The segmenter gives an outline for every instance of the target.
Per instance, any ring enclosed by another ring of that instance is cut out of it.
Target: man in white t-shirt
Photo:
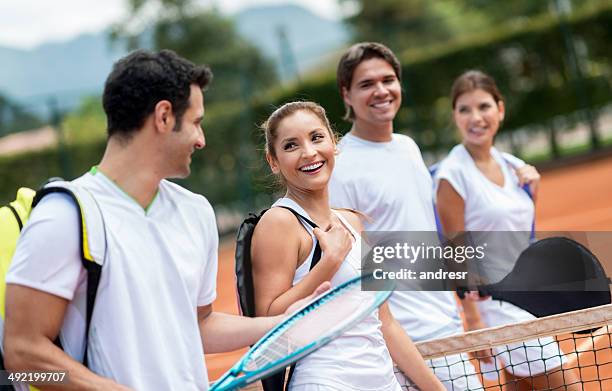
[[[364,222],[366,231],[436,231],[433,209],[432,180],[422,158],[419,148],[409,136],[393,133],[393,120],[401,105],[401,68],[398,60],[391,50],[379,43],[356,43],[346,51],[339,63],[337,73],[337,83],[347,111],[345,119],[353,123],[350,132],[343,137],[339,144],[339,153],[330,184],[330,202],[333,207],[343,207],[358,210],[370,218]],[[454,296],[451,292],[425,291],[396,291],[389,300],[391,311],[413,340],[418,341],[446,336],[463,332],[462,326]],[[473,374],[473,366],[458,356],[451,356],[445,361],[429,363],[438,377],[449,390],[480,389],[481,385]]]
[[[216,294],[218,236],[213,209],[206,199],[165,179],[186,177],[190,172],[191,155],[206,144],[201,124],[204,114],[203,91],[213,76],[207,66],[197,66],[168,50],[154,53],[138,50],[118,61],[105,83],[103,103],[108,125],[108,143],[100,164],[73,182],[93,194],[104,220],[107,248],[88,338],[84,334],[87,273],[81,264],[78,216],[75,204],[64,194],[50,194],[34,210],[21,235],[7,279],[6,318],[4,333],[4,355],[7,368],[14,371],[67,371],[69,383],[62,385],[65,389],[140,390],[207,390],[208,384],[204,354],[237,349],[253,343],[279,321],[279,317],[249,318],[213,312],[211,304]],[[59,335],[64,351],[52,343]],[[81,364],[86,350],[88,367]]]

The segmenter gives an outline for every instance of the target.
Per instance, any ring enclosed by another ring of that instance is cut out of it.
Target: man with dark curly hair
[[[66,389],[137,390],[206,390],[209,386],[203,354],[237,349],[253,343],[279,321],[280,317],[248,318],[213,312],[211,305],[216,295],[218,235],[213,210],[207,199],[170,182],[166,178],[184,178],[189,174],[192,154],[206,145],[201,123],[204,115],[203,90],[212,80],[212,72],[205,66],[197,66],[168,50],[157,53],[135,51],[116,63],[105,84],[102,104],[107,115],[108,139],[102,162],[72,183],[93,195],[103,218],[107,249],[88,336],[84,335],[87,274],[81,262],[78,215],[74,202],[65,194],[50,194],[34,209],[19,241],[7,279],[6,320],[4,332],[5,363],[8,369],[41,371],[62,370],[69,373]],[[59,335],[63,350],[53,343]]]

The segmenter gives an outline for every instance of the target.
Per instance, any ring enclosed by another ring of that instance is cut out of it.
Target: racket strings
[[[304,309],[302,314],[270,337],[268,341],[262,343],[258,349],[254,350],[243,368],[247,371],[256,371],[280,360],[305,347],[318,341],[332,330],[334,326],[339,325],[356,314],[366,310],[371,312],[371,306],[376,300],[375,292],[361,291],[359,284],[356,284],[338,292],[334,295],[330,295],[315,304]]]

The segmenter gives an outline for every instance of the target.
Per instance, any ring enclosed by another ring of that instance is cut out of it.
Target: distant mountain
[[[60,108],[73,108],[83,96],[98,93],[102,90],[104,81],[111,69],[113,63],[127,52],[125,47],[110,44],[105,31],[95,34],[85,34],[64,42],[47,43],[30,50],[14,49],[0,46],[0,93],[21,104],[26,110],[41,113],[47,113],[50,96],[56,97]],[[264,53],[277,62],[283,79],[290,79],[294,77],[294,71],[290,68],[282,67],[284,57],[284,64],[291,64],[293,58],[294,67],[301,73],[325,60],[326,56],[343,45],[349,39],[346,27],[339,22],[329,19],[322,18],[299,6],[287,5],[255,7],[243,10],[233,15],[239,33],[259,47]],[[281,50],[281,41],[278,34],[278,28],[284,29],[287,38],[284,44],[287,49]]]
[[[45,110],[50,96],[57,97],[60,107],[73,107],[82,96],[98,92],[102,89],[103,83],[114,62],[127,52],[124,47],[110,46],[106,32],[94,34],[84,34],[74,39],[63,42],[44,44],[30,50],[22,50],[0,47],[0,62],[2,69],[0,76],[0,91],[24,105],[26,109],[37,111]]]
[[[341,22],[320,17],[302,7],[295,5],[272,5],[268,6],[259,6],[245,9],[235,14],[234,17],[237,28],[241,35],[255,44],[267,55],[276,61],[282,76],[284,80],[292,78],[295,68],[302,73],[321,63],[330,55],[348,42],[349,38],[348,28]],[[280,31],[284,31],[287,40],[280,39]]]

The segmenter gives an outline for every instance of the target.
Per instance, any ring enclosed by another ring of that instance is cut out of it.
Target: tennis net
[[[463,334],[417,343],[417,348],[449,390],[458,391],[468,390],[505,391],[544,390],[568,390],[603,391],[612,390],[612,304],[528,321],[469,332]],[[395,367],[396,374],[404,391],[419,390]],[[262,390],[260,381],[244,388],[251,391]],[[482,351],[486,352],[480,360],[475,358]]]
[[[420,352],[449,390],[479,389],[483,390],[602,390],[612,390],[612,305],[606,305],[498,327],[479,330],[445,338],[417,343]],[[416,389],[396,368],[396,373],[405,391]]]

